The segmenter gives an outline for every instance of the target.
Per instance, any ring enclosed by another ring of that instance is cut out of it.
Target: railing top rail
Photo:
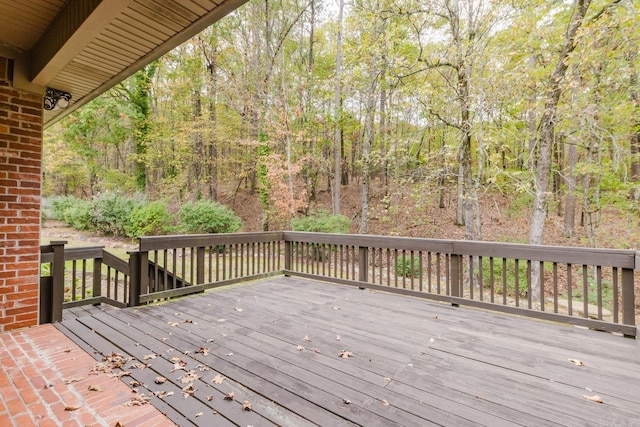
[[[337,244],[388,249],[411,250],[418,250],[442,253],[513,259],[527,259],[537,261],[587,265],[599,265],[633,269],[640,269],[640,252],[632,250],[589,248],[518,244],[497,242],[469,241],[367,235],[352,235],[321,233],[297,232],[287,232],[283,233],[285,241],[296,241],[312,243]]]
[[[64,247],[64,261],[102,258],[104,246],[92,246],[88,247]],[[50,245],[43,245],[41,248],[41,263],[48,263],[52,262],[53,254]]]
[[[265,242],[283,240],[283,232],[257,232],[255,233],[209,234],[179,235],[161,236],[139,237],[139,243],[140,251],[146,251],[190,247],[203,247],[228,244],[251,243]]]

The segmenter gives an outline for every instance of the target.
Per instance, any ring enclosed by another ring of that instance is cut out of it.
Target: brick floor
[[[89,372],[96,360],[80,348],[51,325],[42,325],[0,334],[0,361],[2,365],[0,372],[0,427],[47,426],[100,426],[111,427],[119,423],[127,427],[140,426],[170,427],[175,425],[152,405],[126,406],[132,396],[131,389],[122,382],[103,373],[95,375]],[[99,385],[103,391],[89,391],[89,385]]]

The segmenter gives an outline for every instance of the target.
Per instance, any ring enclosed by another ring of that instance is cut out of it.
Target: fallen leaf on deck
[[[203,414],[203,412],[198,412],[200,413],[196,413],[195,416],[196,418],[202,416]]]
[[[433,317],[436,321],[437,319],[438,321],[439,317],[438,315],[434,315]]]
[[[168,322],[168,323],[171,327],[175,327],[179,325],[179,323],[177,322]]]
[[[205,365],[199,364],[201,365],[197,365],[198,370],[201,371],[209,371],[211,368]]]
[[[341,310],[341,307],[335,306],[333,306],[332,309],[335,310]]]
[[[122,371],[117,374],[113,376],[118,377],[116,378],[120,379],[125,376],[129,376],[132,374],[128,371]]]
[[[212,395],[208,395],[207,396],[206,395],[207,401],[209,401],[213,400],[214,396]]]
[[[218,384],[222,384],[223,382],[226,378],[223,376],[219,374],[218,374],[210,381],[213,383]]]
[[[165,342],[169,339],[168,337],[165,337],[161,338],[162,341]]]
[[[83,406],[79,405],[68,405],[66,406],[65,407],[65,411],[75,411],[81,408]]]
[[[125,403],[125,406],[141,406],[149,403],[149,397],[148,397],[143,394],[137,394],[132,398],[131,398],[129,402]]]
[[[308,336],[305,336],[304,339],[304,341],[310,342],[311,341]]]
[[[173,394],[173,392],[169,392],[162,390],[158,391],[153,392],[154,395],[159,398],[163,398],[171,394]]]
[[[299,345],[295,348],[299,351],[303,351],[305,348],[303,346]]]
[[[183,369],[187,366],[187,362],[180,360],[175,363],[173,369],[169,372],[173,372],[179,370],[185,370]]]
[[[250,401],[246,400],[244,402],[243,400],[242,406],[243,410],[250,411],[252,410],[252,406]]]
[[[351,401],[347,399],[343,399],[343,403],[348,404],[352,403],[351,402]]]
[[[382,405],[386,406],[390,406],[389,405],[388,401],[383,399],[382,402],[381,400]]]
[[[224,399],[227,400],[233,400],[234,398],[234,392],[232,391],[227,393],[226,392]]]
[[[320,350],[316,348],[317,349],[312,350],[316,353],[321,354],[321,351]]]
[[[342,340],[341,339],[341,336],[340,335],[336,335],[336,338],[334,338],[338,341]]]
[[[584,366],[584,362],[581,362],[583,361],[576,359],[570,358],[567,360],[575,365],[580,366]]]
[[[117,421],[114,427],[124,427],[126,426],[119,421]]]
[[[67,348],[63,351],[66,353],[68,353],[72,351],[70,348]]]
[[[200,347],[198,351],[196,351],[196,353],[200,353],[206,356],[210,354],[210,348],[206,347]]]
[[[597,395],[590,396],[586,395],[583,395],[583,398],[590,401],[597,403],[603,403],[603,401],[601,397]]]
[[[384,380],[389,382],[392,381],[390,377],[385,377]]]
[[[83,377],[73,377],[65,379],[64,380],[64,384],[69,384],[83,380]]]
[[[429,342],[432,343],[436,342],[435,341],[435,339],[434,338],[430,338]]]
[[[218,321],[217,322],[221,323],[226,322],[227,319],[221,318],[216,320]]]
[[[193,384],[189,384],[182,389],[183,396],[184,394],[185,399],[188,397],[193,395],[194,394],[196,390],[193,386]]]
[[[147,355],[143,355],[143,359],[146,360],[153,359],[157,358],[157,355],[155,354],[149,354]]]
[[[176,356],[173,357],[169,360],[174,363],[182,361],[181,360],[181,358]]]
[[[344,350],[342,350],[339,355],[342,358],[346,358],[353,357],[354,355],[352,352]]]
[[[135,380],[131,380],[129,384],[133,387],[138,387],[142,385],[139,381]]]
[[[162,384],[166,382],[168,380],[165,377],[161,376],[157,376],[155,380],[155,383],[158,384]]]
[[[138,369],[142,370],[148,367],[149,365],[150,364],[134,363],[129,366],[129,369]]]
[[[195,323],[190,319],[186,319],[185,318],[184,323]]]
[[[239,312],[241,312],[244,310],[242,308],[236,307],[235,310]]]
[[[235,354],[232,352],[228,353],[227,352],[227,356],[231,357],[232,356]]]
[[[190,370],[181,377],[180,380],[183,384],[192,383],[198,380],[199,380],[200,376],[198,375],[197,374],[195,370]]]

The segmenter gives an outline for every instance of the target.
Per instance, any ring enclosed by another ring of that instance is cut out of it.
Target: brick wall
[[[38,324],[40,207],[41,187],[42,131],[42,95],[18,90],[12,87],[12,61],[0,56],[0,318],[0,331]]]

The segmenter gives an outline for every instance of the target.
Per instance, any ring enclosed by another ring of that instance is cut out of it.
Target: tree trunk
[[[576,179],[575,170],[578,160],[578,152],[576,142],[572,140],[567,145],[567,167],[564,177],[566,189],[564,224],[564,236],[569,239],[575,235],[575,203],[576,199],[575,195],[576,187]]]
[[[549,80],[545,98],[544,112],[539,126],[540,130],[538,141],[539,154],[536,172],[534,206],[530,224],[529,243],[537,245],[542,244],[546,214],[550,176],[552,151],[556,119],[557,106],[563,91],[563,82],[568,66],[569,56],[576,46],[576,34],[582,23],[591,2],[590,0],[576,0],[575,9],[565,37],[561,51]]]
[[[334,172],[333,195],[333,213],[338,216],[341,212],[341,202],[342,160],[343,151],[342,140],[342,125],[341,120],[342,96],[341,92],[342,44],[342,26],[343,20],[344,0],[339,0],[338,27],[336,51],[335,78],[335,91],[334,95],[335,111],[334,115],[335,119],[334,142]]]

